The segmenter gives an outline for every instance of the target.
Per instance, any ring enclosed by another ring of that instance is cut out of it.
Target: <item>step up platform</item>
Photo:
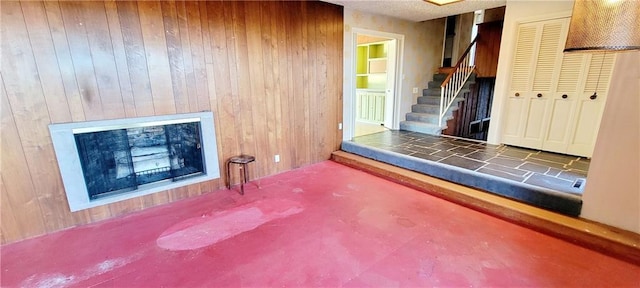
[[[343,151],[334,151],[331,160],[412,188],[428,194],[525,227],[574,243],[635,264],[640,266],[640,238],[639,234],[576,217],[566,216],[491,193],[487,193],[480,190],[439,179],[413,171]]]
[[[506,155],[516,155],[520,157],[538,157],[539,153],[526,154],[519,148],[504,148],[503,152],[483,151],[482,146],[486,144],[463,141],[464,143],[456,143],[454,139],[428,135],[405,131],[387,131],[380,133],[358,137],[353,141],[343,141],[342,146],[343,151],[459,184],[475,188],[569,216],[579,216],[582,204],[581,195],[584,185],[575,188],[573,184],[581,178],[587,172],[576,172],[572,165],[582,165],[581,160],[572,161],[556,176],[525,170],[529,166],[539,168],[541,160],[534,158],[516,159]],[[509,165],[515,165],[517,161],[521,161],[519,168],[508,168]],[[437,153],[437,149],[444,149]],[[522,176],[515,176],[520,172]]]

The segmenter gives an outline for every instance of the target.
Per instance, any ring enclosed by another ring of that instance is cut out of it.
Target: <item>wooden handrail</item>
[[[441,128],[443,125],[443,119],[446,113],[457,97],[467,80],[471,75],[475,68],[471,63],[471,57],[470,52],[476,43],[478,36],[476,36],[471,42],[453,68],[453,70],[447,76],[441,85],[439,119],[438,124]]]
[[[467,55],[470,51],[473,45],[474,45],[478,38],[477,34],[476,36],[470,43],[457,62],[452,72],[450,72],[441,85],[441,87],[445,87],[446,85],[450,80],[455,72],[459,67],[463,60]]]

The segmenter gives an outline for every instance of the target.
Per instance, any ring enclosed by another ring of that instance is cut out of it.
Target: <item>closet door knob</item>
[[[597,94],[595,93],[589,97],[591,100],[595,100],[597,98]]]
[[[563,94],[561,97],[564,99],[568,98],[568,95],[567,94]]]
[[[539,98],[541,98],[543,95],[540,93],[538,93],[537,96]]]
[[[515,93],[515,96],[518,97],[520,96],[520,93]]]

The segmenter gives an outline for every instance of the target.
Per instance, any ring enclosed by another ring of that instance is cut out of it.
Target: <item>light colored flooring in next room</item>
[[[372,134],[389,130],[383,126],[379,124],[378,124],[356,121],[355,128],[355,136],[362,136]]]
[[[121,217],[3,246],[1,250],[1,287],[432,287],[436,286],[455,287],[637,287],[640,282],[640,267],[571,243],[501,220],[334,162],[327,161],[262,179],[259,186],[246,184],[245,196],[240,196],[237,190],[221,190]]]

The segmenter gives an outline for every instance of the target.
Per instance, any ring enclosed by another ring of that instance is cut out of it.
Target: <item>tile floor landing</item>
[[[441,137],[406,131],[388,131],[356,137],[353,142],[428,160],[462,168],[519,182],[577,195],[581,195],[583,190],[590,162],[585,158],[501,145],[498,146],[452,138]],[[577,182],[582,185],[578,187],[574,187]]]
[[[640,267],[487,215],[333,162],[325,162],[261,179],[262,190],[248,184],[245,197],[232,190],[223,190],[149,209],[126,216],[66,230],[1,247],[1,287],[436,287],[637,287],[640,282]]]

